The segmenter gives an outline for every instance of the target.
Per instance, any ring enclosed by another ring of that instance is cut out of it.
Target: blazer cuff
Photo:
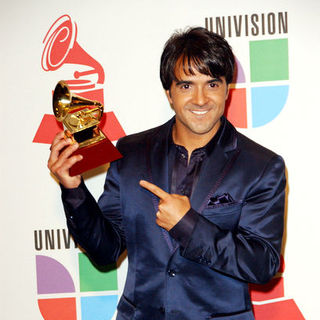
[[[76,188],[65,188],[61,183],[60,186],[62,192],[61,195],[64,205],[66,205],[69,209],[73,210],[78,208],[86,199],[87,189],[83,180],[82,178],[81,181],[80,185]]]
[[[189,210],[184,216],[169,232],[170,236],[174,239],[179,243],[181,247],[185,248],[187,245],[197,222],[198,222],[199,216],[198,212],[196,211],[192,208],[189,209]]]

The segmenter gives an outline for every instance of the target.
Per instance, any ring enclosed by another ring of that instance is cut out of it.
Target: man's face
[[[224,76],[218,79],[198,72],[197,70],[193,69],[194,75],[190,74],[185,74],[181,63],[178,63],[175,69],[175,74],[179,81],[173,81],[170,90],[166,90],[167,97],[176,114],[176,129],[179,136],[194,138],[197,136],[202,139],[206,140],[211,139],[217,131],[220,125],[220,119],[224,112],[226,100],[228,96],[229,89]]]

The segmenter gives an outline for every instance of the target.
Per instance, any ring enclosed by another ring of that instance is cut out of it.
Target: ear
[[[166,95],[170,105],[172,105],[172,100],[170,90],[165,90]]]

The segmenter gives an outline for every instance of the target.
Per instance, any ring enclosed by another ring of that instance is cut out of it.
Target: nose
[[[193,104],[201,107],[202,106],[206,105],[208,101],[207,93],[205,92],[204,88],[200,88],[202,87],[198,88],[194,91],[193,100]]]

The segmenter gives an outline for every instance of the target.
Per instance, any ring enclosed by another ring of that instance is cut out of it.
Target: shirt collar
[[[212,152],[215,146],[219,140],[225,124],[226,120],[224,116],[222,116],[220,120],[221,122],[220,126],[217,132],[208,143],[204,146],[200,148],[195,149],[192,153],[203,153],[203,150],[206,154],[206,156],[209,156]],[[172,135],[173,126],[175,122],[176,121],[173,121],[169,132],[168,139],[168,151],[174,146],[182,148],[186,149],[183,146],[177,145],[174,143]]]

